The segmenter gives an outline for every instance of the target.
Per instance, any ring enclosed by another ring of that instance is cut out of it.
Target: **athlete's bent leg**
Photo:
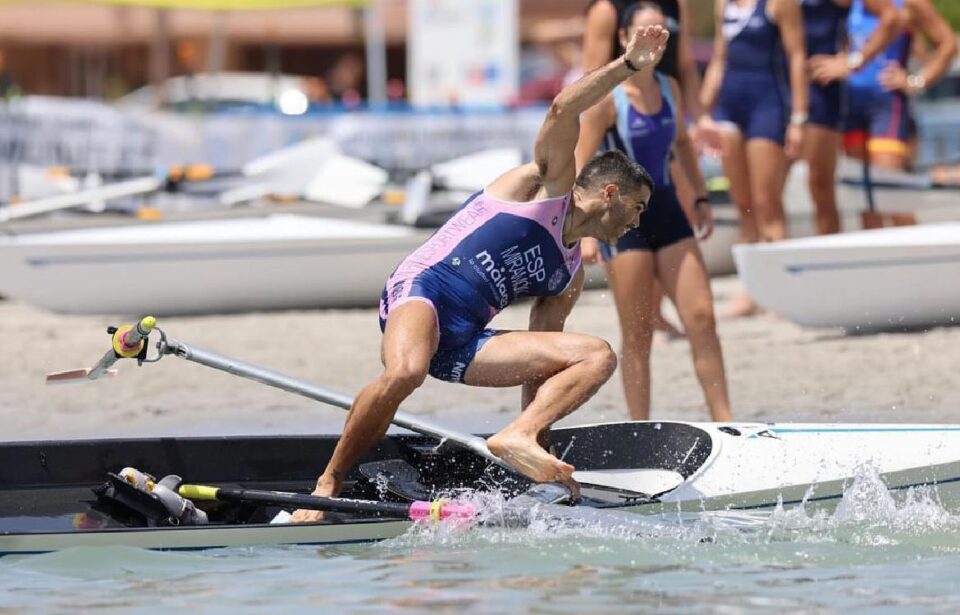
[[[508,331],[495,336],[485,343],[467,369],[464,382],[472,386],[508,387],[538,382],[539,387],[534,398],[514,421],[488,439],[490,450],[526,476],[537,482],[557,481],[576,486],[571,476],[575,468],[550,454],[538,444],[538,437],[555,422],[584,403],[609,379],[616,367],[616,356],[607,343],[596,337],[574,333],[554,332]]]
[[[657,265],[657,275],[664,280],[664,286],[676,305],[690,343],[694,367],[713,421],[732,421],[722,350],[717,334],[709,278],[695,239],[687,238],[660,250],[656,253]]]
[[[428,374],[430,362],[437,349],[439,340],[434,309],[430,304],[415,299],[395,308],[387,319],[382,345],[384,370],[380,376],[361,390],[356,397],[347,417],[342,435],[324,472],[318,479],[314,495],[334,496],[339,493],[347,473],[364,453],[384,436],[400,404],[422,384]],[[322,514],[317,511],[297,510],[294,515],[294,522],[308,522],[322,519]]]

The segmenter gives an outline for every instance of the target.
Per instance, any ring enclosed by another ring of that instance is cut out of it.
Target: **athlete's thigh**
[[[786,170],[786,157],[782,145],[769,139],[752,139],[747,142],[746,149],[747,163],[750,169],[750,189],[755,201],[755,205],[777,203],[781,202]]]
[[[805,129],[804,142],[804,158],[808,164],[811,174],[819,173],[821,175],[829,174],[830,176],[834,175],[837,162],[837,154],[840,144],[840,134],[836,131],[820,125],[808,124]]]
[[[620,253],[608,263],[608,283],[613,294],[624,337],[641,328],[651,328],[654,309],[653,298],[655,275],[655,256],[651,250],[627,250]]]
[[[412,300],[390,310],[387,318],[381,348],[382,360],[386,368],[407,366],[425,370],[438,347],[439,337],[437,314],[432,304],[426,301]]]
[[[750,183],[750,176],[746,154],[746,143],[741,132],[732,129],[723,131],[722,167],[724,172],[730,183],[730,197],[740,208],[749,207],[751,202]]]
[[[600,348],[605,342],[593,336],[567,332],[521,331],[502,331],[490,338],[477,353],[466,372],[464,383],[474,386],[499,387],[510,387],[533,382],[541,382],[573,364],[592,349]]]
[[[712,307],[713,298],[708,276],[696,239],[689,238],[680,241],[656,252],[656,264],[658,277],[663,283],[665,291],[677,307],[682,317],[687,309]]]

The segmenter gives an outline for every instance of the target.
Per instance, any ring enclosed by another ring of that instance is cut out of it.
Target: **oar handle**
[[[222,488],[198,485],[182,485],[179,489],[179,494],[183,497],[192,500],[208,500],[242,502],[294,506],[305,509],[352,513],[364,513],[415,520],[475,519],[477,512],[473,506],[445,500],[423,501],[416,501],[412,503],[401,503],[326,497],[286,492],[230,488]]]
[[[156,325],[156,318],[147,315],[134,325],[122,325],[112,332],[112,347],[90,371],[87,377],[91,380],[95,380],[104,374],[119,358],[132,358],[138,356],[143,349],[146,340]]]

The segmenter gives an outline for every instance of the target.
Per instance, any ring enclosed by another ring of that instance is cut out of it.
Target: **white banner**
[[[516,96],[518,88],[518,63],[519,49],[517,0],[411,0],[408,4],[408,81],[411,103],[416,106],[499,106],[510,103]]]

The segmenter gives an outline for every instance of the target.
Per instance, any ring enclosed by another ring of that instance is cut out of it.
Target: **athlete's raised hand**
[[[657,64],[665,51],[669,33],[666,29],[659,25],[639,27],[627,44],[624,57],[637,69]]]

